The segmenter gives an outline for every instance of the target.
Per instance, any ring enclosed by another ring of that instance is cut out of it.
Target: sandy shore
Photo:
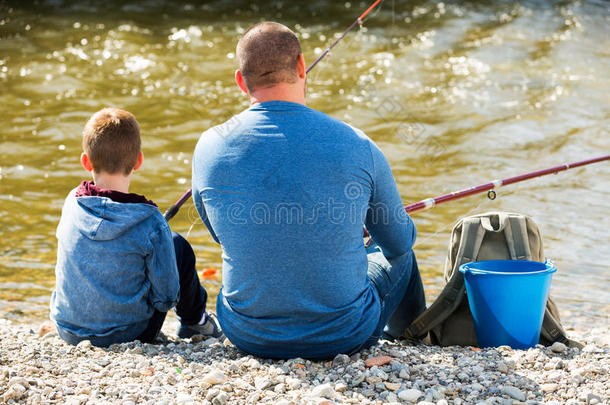
[[[92,347],[87,340],[76,347],[63,343],[54,331],[40,338],[37,325],[16,324],[0,319],[0,403],[59,403],[82,404],[114,403],[127,404],[280,404],[373,404],[406,403],[433,404],[512,404],[517,403],[578,404],[607,404],[610,397],[610,334],[608,328],[599,328],[586,333],[572,332],[570,336],[586,344],[582,351],[557,344],[551,348],[538,347],[525,351],[504,347],[484,350],[457,347],[445,348],[399,343],[382,342],[373,348],[351,357],[340,355],[330,362],[312,362],[302,359],[272,361],[245,355],[228,342],[187,340],[179,340],[169,335],[164,341],[154,345],[135,342],[102,349]],[[170,324],[164,331],[173,330]]]

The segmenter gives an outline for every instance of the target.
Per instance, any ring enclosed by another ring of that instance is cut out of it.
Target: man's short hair
[[[302,53],[300,44],[294,32],[284,25],[273,22],[262,22],[254,25],[247,30],[238,42],[236,51],[239,67],[249,92],[262,88],[271,87],[280,83],[294,83],[297,79],[297,65],[298,57]]]
[[[104,108],[93,115],[84,127],[82,145],[84,151],[88,156],[96,173],[105,172],[111,174],[122,173],[128,176],[136,164],[141,147],[140,130],[139,125],[132,113],[116,108]]]

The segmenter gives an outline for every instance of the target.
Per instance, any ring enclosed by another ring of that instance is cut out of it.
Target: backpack
[[[405,338],[413,341],[422,340],[429,334],[430,343],[442,346],[458,345],[463,346],[478,346],[472,317],[467,299],[463,273],[458,270],[461,265],[473,261],[510,259],[515,260],[545,261],[540,231],[532,218],[521,214],[502,212],[491,212],[462,218],[453,228],[444,273],[444,277],[447,283],[435,302],[405,330]],[[568,339],[560,321],[558,309],[553,300],[549,296],[546,306],[539,343],[547,346],[559,341],[570,347],[583,347],[579,343]]]

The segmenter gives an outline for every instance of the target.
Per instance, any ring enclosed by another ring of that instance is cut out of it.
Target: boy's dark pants
[[[196,261],[195,255],[191,246],[182,236],[175,232],[172,233],[179,275],[180,287],[180,297],[176,307],[176,312],[181,323],[188,325],[197,324],[201,319],[206,306],[207,296],[205,289],[201,285],[197,273],[195,265]],[[166,312],[155,311],[149,322],[147,327],[137,339],[145,343],[151,343],[160,331],[166,316]]]

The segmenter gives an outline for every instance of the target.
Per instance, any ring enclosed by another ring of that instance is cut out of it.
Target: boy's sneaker
[[[209,312],[206,312],[206,319],[205,323],[201,324],[190,325],[180,324],[177,334],[179,338],[190,338],[195,335],[201,335],[207,337],[220,338],[223,334],[217,320],[215,315]]]

